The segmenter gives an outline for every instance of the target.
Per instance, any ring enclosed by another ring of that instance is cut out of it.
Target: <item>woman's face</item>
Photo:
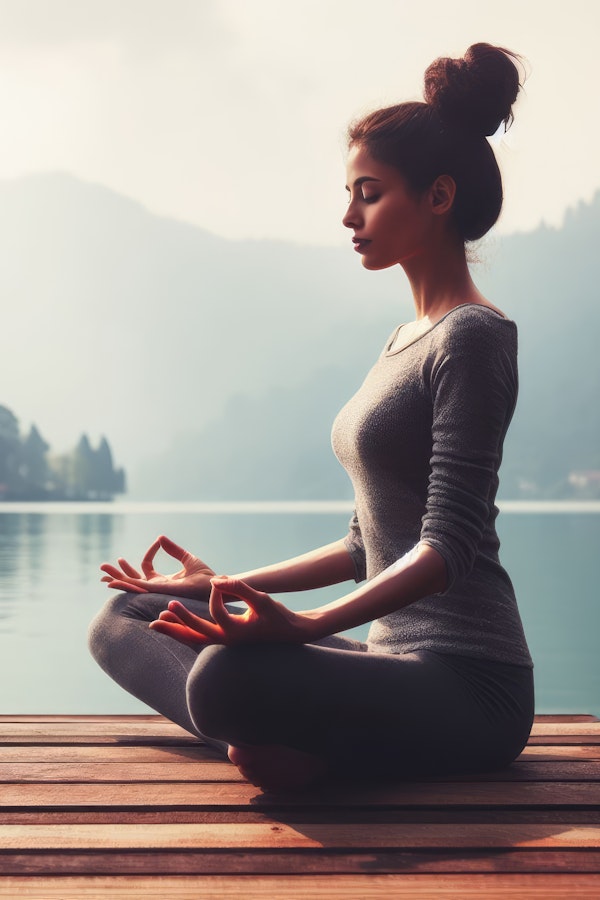
[[[347,164],[347,189],[349,193],[348,208],[342,223],[355,232],[352,240],[365,268],[374,270],[387,268],[396,264],[403,264],[422,254],[429,243],[434,218],[429,199],[429,191],[419,194],[412,190],[399,170],[392,166],[374,159],[363,146],[355,145],[350,151]]]

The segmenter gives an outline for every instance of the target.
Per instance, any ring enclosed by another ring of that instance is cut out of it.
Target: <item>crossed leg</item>
[[[400,655],[368,653],[364,644],[335,636],[310,645],[257,644],[234,647],[208,646],[199,652],[147,627],[171,599],[162,595],[119,594],[109,601],[90,626],[90,650],[102,668],[126,690],[190,732],[200,736],[229,757],[246,778],[266,789],[299,788],[327,774],[361,777],[366,773],[409,778],[413,773],[448,772],[501,767],[517,755],[528,735],[532,713],[532,686],[530,670],[422,651]],[[209,617],[205,601],[183,601],[197,615]]]

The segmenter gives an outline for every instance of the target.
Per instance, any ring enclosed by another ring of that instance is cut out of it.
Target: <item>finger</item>
[[[107,586],[111,589],[114,589],[126,592],[143,593],[148,593],[148,588],[129,582],[116,579],[108,582]]]
[[[192,555],[189,552],[179,545],[174,542],[166,536],[162,535],[157,539],[161,548],[173,558],[182,563],[185,563],[186,559]]]
[[[191,562],[196,567],[198,563],[202,566],[209,572],[214,574],[212,570],[201,560],[189,551],[177,544],[167,537],[163,535],[158,539],[163,550],[175,559],[182,563],[183,568],[187,569]]]
[[[184,564],[186,560],[190,558],[191,554],[183,548],[164,535],[160,535],[151,545],[148,549],[141,563],[142,570],[148,578],[158,575],[154,568],[154,559],[159,549],[163,549],[167,554]]]
[[[211,585],[218,590],[221,595],[225,594],[241,600],[255,611],[259,612],[269,606],[272,598],[267,594],[256,590],[243,581],[238,579],[223,577],[211,578]]]
[[[172,622],[178,624],[184,624],[180,618],[174,613],[167,609],[160,612],[158,618],[164,621]]]
[[[209,611],[211,616],[217,624],[223,629],[227,629],[230,624],[230,614],[225,606],[222,592],[218,587],[213,584],[209,600]]]
[[[150,629],[174,638],[182,643],[192,647],[202,644],[212,643],[209,639],[184,625],[170,622],[162,619],[158,619],[150,623],[149,627]]]
[[[166,579],[149,581],[145,578],[137,580],[133,579],[129,580],[121,576],[116,580],[121,585],[127,585],[119,588],[123,590],[132,590],[137,589],[146,593],[154,593],[178,597],[185,596],[184,590],[180,582],[172,582]],[[164,577],[157,575],[154,579],[160,579]]]
[[[103,571],[109,575],[114,578],[119,578],[123,577],[123,572],[119,568],[112,564],[105,563],[100,566],[100,570]]]
[[[123,573],[124,574],[132,578],[141,579],[141,575],[133,566],[129,564],[127,560],[123,558],[119,558],[118,561],[119,564]]]
[[[146,552],[141,562],[142,571],[147,578],[151,578],[157,574],[154,569],[153,562],[157,552],[160,548],[160,538],[157,538],[150,546]]]
[[[189,611],[181,602],[175,600],[168,603],[168,611],[176,616],[184,625],[197,631],[208,637],[223,639],[223,630],[219,625],[197,616]]]

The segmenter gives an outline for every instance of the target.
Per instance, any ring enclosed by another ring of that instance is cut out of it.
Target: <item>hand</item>
[[[142,575],[123,558],[118,558],[118,566],[105,563],[99,568],[107,574],[100,580],[107,583],[108,587],[124,591],[144,593],[155,592],[197,599],[208,599],[211,591],[211,578],[216,574],[205,563],[166,537],[160,535],[148,549],[141,563]],[[173,575],[162,575],[154,569],[154,559],[159,549],[163,549],[167,554],[182,563],[182,569]]]
[[[244,582],[234,578],[220,577],[212,579],[212,590],[209,603],[209,611],[213,621],[208,621],[193,614],[180,602],[171,600],[167,610],[160,613],[159,618],[150,624],[151,628],[191,646],[202,644],[224,644],[231,645],[260,642],[280,642],[303,643],[311,640],[311,619],[301,614],[295,613],[265,593],[255,590]],[[232,600],[242,600],[249,608],[243,613],[231,613],[224,604]]]

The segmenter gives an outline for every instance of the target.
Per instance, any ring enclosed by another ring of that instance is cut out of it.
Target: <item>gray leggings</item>
[[[397,777],[492,770],[506,766],[518,755],[527,740],[533,717],[533,680],[530,668],[428,651],[396,655],[371,652],[360,642],[336,636],[311,644],[257,644],[234,647],[209,646],[198,651],[147,628],[171,598],[164,595],[126,593],[111,598],[90,626],[90,649],[98,664],[124,689],[188,731],[205,738],[215,746],[281,744],[319,755],[339,775]],[[208,619],[207,602],[184,599],[185,605],[196,614]]]

